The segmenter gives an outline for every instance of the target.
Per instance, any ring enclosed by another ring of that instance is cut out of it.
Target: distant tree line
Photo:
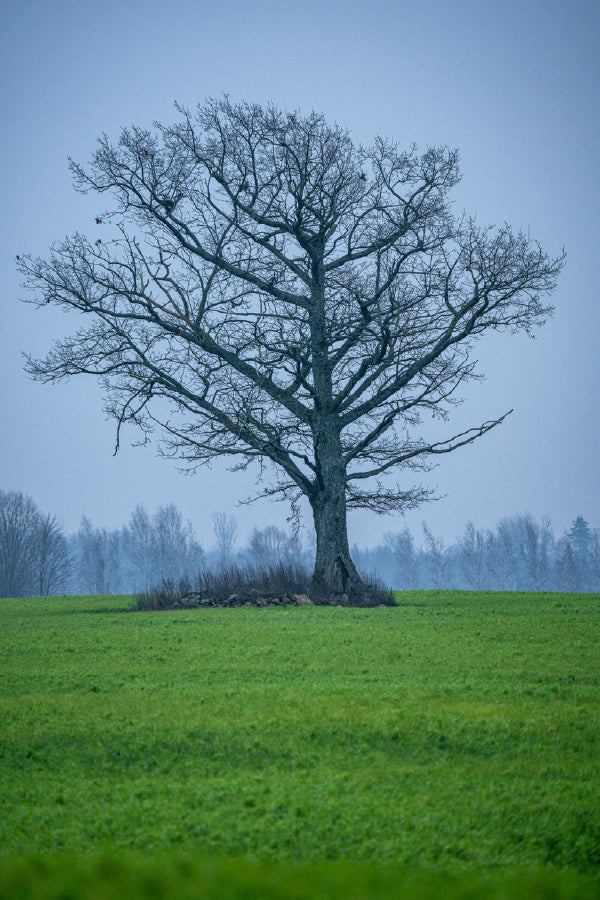
[[[273,525],[253,529],[245,545],[239,547],[236,518],[221,512],[214,514],[212,545],[206,550],[196,538],[191,523],[186,523],[175,505],[160,506],[152,515],[142,504],[136,507],[125,527],[112,530],[95,526],[84,516],[77,534],[67,534],[55,516],[41,512],[31,498],[16,491],[0,492],[0,597],[51,595],[62,593],[89,594],[131,593],[145,591],[163,579],[174,581],[204,569],[217,569],[232,565],[269,565],[294,562],[310,569],[314,562],[315,545]],[[525,513],[504,519],[492,530],[482,531],[468,523],[461,538],[447,545],[424,524],[420,545],[408,528],[387,532],[382,543],[368,550],[353,546],[353,556],[364,576],[376,575],[397,590],[438,589],[553,591],[600,591],[600,529],[594,529],[579,515],[563,535],[557,538],[547,517],[539,521]]]
[[[469,522],[460,538],[447,546],[424,523],[422,544],[418,547],[409,528],[385,534],[384,544],[368,550],[355,549],[357,561],[362,570],[376,572],[397,590],[450,588],[472,590],[490,590],[592,592],[600,590],[600,529],[592,529],[582,516],[578,516],[567,531],[557,539],[548,518],[537,521],[529,514],[520,514],[501,520],[494,530],[482,531]]]

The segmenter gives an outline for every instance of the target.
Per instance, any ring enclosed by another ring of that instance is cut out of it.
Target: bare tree
[[[467,381],[476,376],[473,343],[488,330],[531,331],[551,312],[541,299],[553,290],[562,262],[510,227],[482,228],[471,218],[453,216],[447,195],[460,178],[457,152],[443,147],[402,152],[392,141],[377,138],[370,149],[354,145],[348,133],[314,112],[308,117],[250,104],[233,105],[227,98],[208,102],[192,113],[178,106],[180,122],[151,130],[125,128],[116,147],[103,136],[88,168],[72,163],[76,188],[113,196],[113,210],[97,218],[103,223],[96,241],[77,234],[54,247],[48,260],[20,257],[30,302],[71,307],[85,315],[86,326],[70,338],[57,342],[45,360],[29,360],[28,371],[43,382],[83,373],[101,376],[109,410],[117,422],[117,447],[122,424],[135,423],[148,437],[156,427],[165,439],[161,450],[195,467],[217,456],[234,457],[239,468],[272,462],[276,477],[259,495],[288,498],[295,507],[303,494],[311,504],[317,539],[314,588],[361,598],[366,592],[349,553],[346,509],[360,507],[381,513],[414,507],[433,494],[425,487],[381,482],[393,470],[427,470],[437,457],[472,442],[500,423],[504,415],[443,439],[431,440],[416,431],[425,412],[444,419]]]
[[[444,543],[441,539],[435,537],[428,525],[424,521],[423,528],[426,548],[424,554],[427,569],[427,573],[429,581],[434,588],[439,589],[447,588],[449,586],[447,582],[448,564]]]
[[[71,563],[67,542],[60,524],[53,515],[41,513],[32,498],[16,491],[0,492],[0,596],[18,597],[33,595],[46,596],[65,589],[70,576]]]
[[[0,491],[0,597],[20,597],[30,595],[35,589],[35,565],[38,513],[37,507],[32,499],[20,492],[12,491],[4,492]]]
[[[552,541],[552,532],[550,520],[545,516],[539,525],[529,513],[516,517],[522,535],[520,551],[524,568],[524,586],[526,590],[541,590],[545,588],[549,577],[550,563],[550,553]]]
[[[94,527],[89,519],[83,516],[77,537],[79,548],[79,575],[80,579],[79,590],[96,594],[108,594],[115,593],[120,589],[121,576],[120,553],[120,531]]]
[[[155,562],[155,577],[176,580],[186,575],[193,576],[201,567],[203,560],[203,553],[202,549],[195,539],[191,523],[184,525],[182,515],[174,504],[158,507],[152,519],[153,533],[153,542]]]
[[[387,532],[384,536],[385,545],[391,550],[396,566],[396,582],[402,590],[415,588],[417,584],[417,561],[413,536],[406,526],[401,532]]]
[[[482,531],[475,529],[473,523],[469,521],[466,526],[464,535],[460,542],[460,565],[470,588],[479,590],[483,585],[486,575],[486,545],[485,536]]]
[[[502,519],[499,523],[494,535],[490,535],[489,550],[490,556],[494,561],[495,573],[500,589],[515,589],[519,587],[519,549],[518,540],[515,533],[515,517]]]
[[[135,572],[137,590],[149,591],[154,574],[155,557],[154,552],[154,529],[149,515],[144,505],[137,505],[125,530],[125,537],[126,551]]]
[[[123,546],[125,558],[132,570],[133,579],[132,584],[135,590],[148,591],[153,583],[157,583],[163,578],[175,581],[184,576],[193,577],[202,567],[204,560],[204,551],[196,540],[191,523],[184,524],[181,513],[173,503],[158,508],[151,517],[143,505],[137,505],[127,525],[123,530]]]
[[[217,544],[221,564],[225,564],[231,555],[236,540],[238,529],[236,518],[221,512],[213,514],[213,529]]]
[[[298,562],[301,557],[301,547],[297,535],[287,533],[283,530],[271,525],[263,529],[253,528],[248,543],[248,551],[251,557],[260,565],[272,566],[280,563]]]
[[[70,579],[72,565],[67,542],[61,526],[56,517],[50,514],[38,514],[36,526],[35,556],[36,593],[42,596],[49,596],[65,590]]]

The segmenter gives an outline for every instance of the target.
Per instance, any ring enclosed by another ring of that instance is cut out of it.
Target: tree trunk
[[[350,555],[347,530],[345,474],[338,434],[324,427],[317,434],[315,445],[319,488],[311,498],[311,502],[317,541],[316,561],[313,577],[313,590],[318,596],[328,600],[346,598],[349,603],[363,603],[368,595],[368,590],[359,575]]]
[[[350,556],[347,533],[345,499],[341,501],[324,492],[313,505],[313,514],[317,539],[317,547],[315,567],[313,577],[313,590],[320,597],[327,600],[346,598],[349,603],[363,602],[368,597],[368,590],[362,581]]]
[[[347,531],[346,500],[346,471],[341,442],[341,425],[333,397],[332,370],[329,357],[330,341],[328,330],[325,296],[324,238],[319,246],[312,246],[313,262],[312,310],[309,316],[315,397],[312,425],[316,474],[313,491],[310,497],[317,539],[316,563],[313,578],[313,593],[326,600],[343,599],[351,603],[361,603],[367,598],[367,591],[350,556]]]

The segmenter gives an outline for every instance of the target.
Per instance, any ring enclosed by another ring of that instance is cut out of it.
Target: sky
[[[600,528],[599,403],[600,276],[599,272],[600,4],[583,0],[428,1],[352,0],[177,2],[35,2],[3,3],[0,66],[4,126],[0,156],[4,213],[0,218],[1,349],[0,358],[0,490],[22,490],[74,532],[85,513],[96,526],[120,528],[139,502],[151,509],[174,502],[207,547],[212,541],[212,515],[220,511],[237,517],[242,540],[254,526],[286,526],[287,507],[268,501],[238,507],[254,486],[247,473],[230,473],[221,461],[190,476],[181,473],[174,462],[158,458],[153,447],[133,447],[134,432],[114,457],[114,423],[105,419],[100,389],[92,379],[78,378],[56,385],[35,384],[23,371],[23,352],[44,356],[52,341],[77,329],[77,316],[23,304],[15,255],[45,255],[52,243],[75,231],[94,233],[94,216],[105,208],[105,198],[83,197],[72,189],[67,157],[86,163],[102,132],[117,140],[122,126],[176,121],[175,100],[188,107],[220,95],[310,113],[313,109],[348,129],[356,142],[370,144],[377,133],[420,148],[443,144],[460,149],[463,180],[453,194],[456,208],[476,215],[481,224],[509,224],[530,233],[553,256],[567,249],[567,263],[554,296],[555,314],[533,341],[524,336],[492,335],[476,347],[484,382],[467,386],[464,403],[452,418],[454,433],[514,409],[503,425],[470,446],[442,458],[439,466],[420,480],[436,488],[441,498],[401,517],[352,512],[349,518],[350,541],[367,547],[406,525],[419,537],[423,520],[445,541],[455,540],[470,519],[479,528],[493,528],[501,518],[526,511],[538,518],[547,514],[559,535],[578,514]]]

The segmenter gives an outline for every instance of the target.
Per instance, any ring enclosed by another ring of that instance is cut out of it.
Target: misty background
[[[192,522],[186,522],[174,503],[151,511],[139,504],[120,529],[101,528],[84,516],[77,532],[68,535],[54,515],[40,510],[32,498],[18,492],[0,492],[0,597],[74,594],[136,594],[145,596],[177,591],[184,594],[194,587],[208,597],[217,580],[206,576],[212,574],[234,584],[253,573],[265,583],[279,570],[283,583],[290,583],[290,575],[308,582],[315,563],[315,540],[303,540],[297,530],[254,525],[247,539],[241,541],[236,518],[223,512],[212,514],[212,538],[205,546],[198,540]],[[382,542],[370,547],[352,546],[352,557],[366,583],[382,588],[402,590],[437,589],[591,592],[600,591],[600,528],[593,528],[579,515],[563,535],[556,535],[548,517],[537,522],[530,514],[517,514],[500,521],[494,529],[482,530],[469,521],[461,535],[448,545],[425,522],[417,539],[408,527],[384,533]]]
[[[2,294],[2,352],[0,356],[0,490],[22,492],[56,521],[81,572],[86,535],[123,535],[137,506],[144,505],[151,520],[159,510],[176,509],[190,554],[218,552],[214,516],[236,517],[236,553],[246,552],[254,533],[271,527],[287,539],[286,506],[269,502],[237,507],[253,490],[249,473],[229,473],[223,461],[187,477],[150,447],[131,447],[139,435],[125,431],[115,457],[115,423],[105,420],[100,389],[92,378],[50,386],[32,383],[23,372],[23,352],[43,356],[51,341],[78,328],[77,318],[50,308],[38,311],[21,303],[15,255],[46,255],[50,244],[77,230],[95,236],[94,218],[104,210],[104,200],[73,192],[66,157],[86,163],[103,131],[116,140],[122,126],[175,120],[174,100],[191,107],[205,98],[229,93],[232,98],[321,113],[349,129],[355,141],[369,144],[378,133],[421,148],[442,143],[460,148],[463,181],[454,192],[455,207],[477,214],[480,224],[509,224],[530,234],[553,256],[564,246],[569,257],[553,299],[557,312],[532,342],[524,336],[492,335],[478,345],[482,384],[470,384],[464,405],[451,416],[454,433],[515,408],[501,428],[446,458],[421,481],[437,487],[441,499],[404,516],[378,517],[363,510],[349,513],[349,531],[364,570],[378,566],[401,589],[399,562],[411,535],[415,560],[414,586],[432,586],[442,571],[446,586],[477,586],[451,549],[488,541],[507,521],[514,546],[526,547],[529,521],[554,577],[568,569],[564,539],[578,516],[589,522],[591,544],[600,521],[598,378],[599,288],[599,65],[600,9],[592,2],[436,2],[424,6],[399,2],[223,3],[183,2],[168,10],[159,2],[84,4],[51,1],[4,6],[0,64],[6,125],[0,152],[4,214],[0,219]],[[503,576],[506,587],[551,584],[527,565],[520,550],[519,573]],[[120,591],[135,582],[125,544],[116,549],[119,555]],[[306,517],[300,547],[310,554],[311,521]]]

